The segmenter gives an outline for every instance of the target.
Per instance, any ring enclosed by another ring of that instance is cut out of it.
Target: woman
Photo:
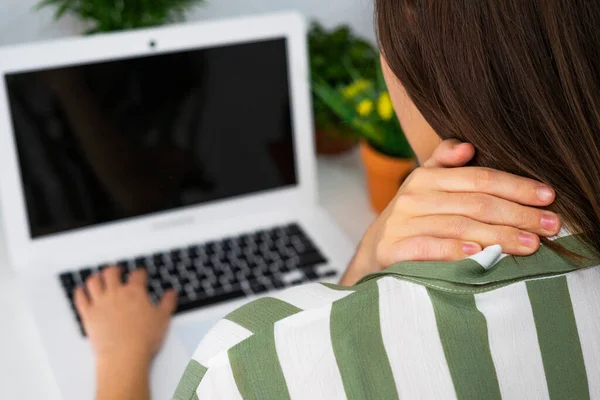
[[[553,0],[490,0],[445,2],[428,0],[376,0],[377,21],[387,81],[397,114],[423,167],[415,171],[401,188],[395,200],[367,232],[343,283],[354,287],[308,285],[236,310],[206,336],[188,367],[176,393],[175,399],[212,398],[276,399],[501,398],[600,399],[600,319],[600,254],[600,95],[600,34],[600,8],[590,2]],[[124,398],[145,395],[146,369],[167,325],[172,296],[154,310],[144,297],[142,271],[126,286],[117,285],[117,271],[105,272],[106,289],[102,289],[100,276],[88,282],[91,299],[79,291],[76,300],[99,361],[99,398]],[[136,327],[138,333],[110,338],[106,326],[110,323]],[[116,311],[124,296],[137,300],[138,308]],[[110,368],[121,379],[110,380]],[[567,228],[554,240],[562,224]]]

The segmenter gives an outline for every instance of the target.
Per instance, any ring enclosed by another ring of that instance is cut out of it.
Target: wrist
[[[362,278],[370,273],[374,272],[374,267],[372,264],[372,259],[371,254],[373,251],[372,245],[373,241],[372,236],[372,230],[370,227],[362,238],[355,255],[347,268],[345,273],[340,282],[341,286],[351,286],[357,283]]]
[[[99,354],[96,360],[96,368],[98,374],[105,373],[112,373],[115,371],[125,370],[145,372],[149,370],[151,365],[152,357],[144,351],[136,351],[131,349],[127,351]]]
[[[97,391],[96,396],[97,400],[120,400],[149,399],[149,379],[151,358],[140,356],[141,355],[123,354],[118,355],[104,355],[98,358],[96,364],[96,374]]]

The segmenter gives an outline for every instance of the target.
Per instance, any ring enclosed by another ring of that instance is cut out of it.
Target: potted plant
[[[378,53],[370,43],[354,35],[349,26],[340,26],[331,30],[327,30],[317,22],[313,22],[309,34],[309,46],[311,58],[311,71],[313,86],[327,85],[335,88],[348,85],[354,80],[341,60],[348,60],[360,74],[368,79],[375,79]],[[350,127],[342,123],[338,115],[315,93],[313,97],[315,119],[316,145],[318,154],[337,154],[353,148],[358,143],[358,138]]]
[[[55,19],[59,19],[68,13],[76,15],[82,20],[90,23],[90,29],[85,33],[89,34],[155,26],[161,25],[172,22],[182,21],[186,12],[194,6],[204,1],[202,0],[179,0],[159,1],[137,0],[105,1],[91,0],[44,0],[37,5],[38,9],[50,6],[56,7]]]
[[[337,88],[325,83],[314,84],[314,91],[321,101],[341,120],[361,138],[361,158],[366,171],[371,204],[374,210],[378,212],[383,211],[395,195],[403,181],[414,168],[416,164],[412,150],[395,115],[392,103],[379,65],[376,79],[372,80],[361,75],[359,71],[346,62],[346,68],[355,80],[349,85]]]

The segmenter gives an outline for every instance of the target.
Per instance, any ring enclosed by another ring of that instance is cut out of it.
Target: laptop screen
[[[297,184],[288,76],[286,39],[272,40],[73,66],[5,75],[31,237],[35,238],[101,224],[112,223],[129,218],[291,186]]]

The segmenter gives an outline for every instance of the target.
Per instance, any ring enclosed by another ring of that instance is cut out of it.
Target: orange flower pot
[[[362,141],[360,147],[361,157],[366,173],[367,183],[371,205],[377,213],[381,213],[395,196],[400,186],[406,178],[416,167],[416,163],[414,159],[401,159],[392,157],[379,153],[370,146],[366,142]]]

